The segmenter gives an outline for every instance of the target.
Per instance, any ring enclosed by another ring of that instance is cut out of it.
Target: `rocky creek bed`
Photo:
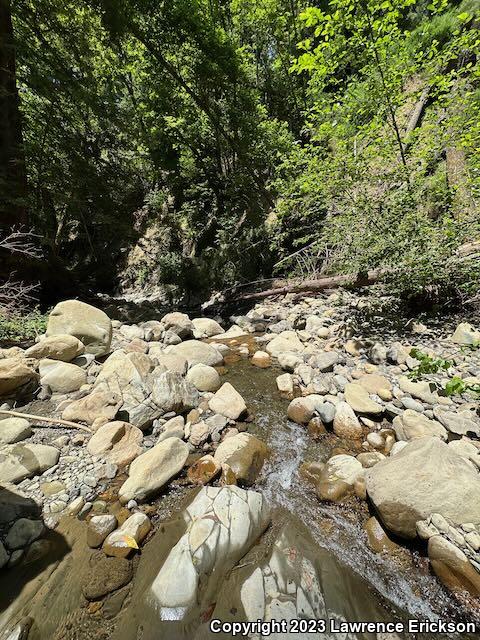
[[[0,357],[1,410],[37,416],[25,419],[3,414],[0,423],[0,638],[38,640],[187,638],[232,637],[209,631],[211,621],[330,618],[349,621],[426,619],[480,624],[480,423],[476,390],[480,380],[480,333],[474,328],[479,319],[454,317],[407,322],[398,316],[385,321],[378,298],[344,292],[296,301],[292,296],[265,302],[225,324],[220,318],[193,318],[177,312],[135,324],[113,320],[97,308],[75,301],[62,302],[52,311],[46,335],[31,347],[2,349]],[[372,638],[375,634],[349,633],[341,637]]]

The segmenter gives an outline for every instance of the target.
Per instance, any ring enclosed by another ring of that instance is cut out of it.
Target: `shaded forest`
[[[475,0],[334,0],[314,3],[301,0],[26,0],[0,0],[0,179],[3,255],[8,268],[1,271],[8,301],[16,292],[7,272],[29,284],[39,272],[58,298],[58,291],[140,291],[191,301],[236,284],[276,277],[307,279],[379,269],[391,290],[411,300],[472,301],[478,296],[478,261],[480,174],[480,127],[479,6]],[[33,231],[26,252],[8,243],[12,228]]]

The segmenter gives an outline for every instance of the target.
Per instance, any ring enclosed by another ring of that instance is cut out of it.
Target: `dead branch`
[[[4,410],[0,409],[0,414],[9,415],[13,417],[17,417],[31,420],[37,422],[43,422],[55,425],[56,424],[85,431],[91,434],[91,429],[85,426],[69,421],[56,418],[52,418],[35,415],[8,410]]]

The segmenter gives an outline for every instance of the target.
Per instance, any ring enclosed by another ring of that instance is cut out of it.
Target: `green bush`
[[[48,319],[48,315],[40,313],[39,311],[35,311],[23,316],[7,316],[0,313],[0,344],[5,346],[13,343],[18,344],[34,341],[38,335],[45,333]]]

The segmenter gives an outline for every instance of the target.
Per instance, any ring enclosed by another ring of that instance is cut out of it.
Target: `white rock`
[[[236,420],[247,411],[247,407],[244,400],[231,384],[227,382],[222,385],[222,386],[209,401],[209,406],[212,411],[231,419]]]

